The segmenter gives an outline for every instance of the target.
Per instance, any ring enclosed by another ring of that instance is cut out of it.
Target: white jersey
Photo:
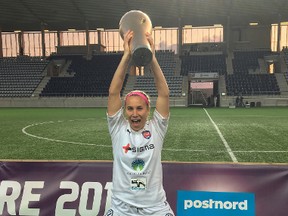
[[[143,129],[139,131],[133,131],[123,114],[123,109],[121,108],[114,116],[107,116],[109,130],[112,140],[114,161],[113,162],[113,188],[112,192],[114,197],[132,206],[142,208],[154,206],[162,203],[166,201],[166,196],[162,182],[163,177],[161,159],[161,152],[165,135],[167,131],[169,118],[165,119],[155,109],[152,119],[148,121]]]

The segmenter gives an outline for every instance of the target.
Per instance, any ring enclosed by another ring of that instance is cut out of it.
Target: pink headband
[[[149,107],[149,101],[146,95],[143,93],[139,91],[132,91],[134,92],[130,92],[129,95],[128,93],[125,99],[125,104],[127,99],[127,98],[131,96],[138,96],[142,98]]]

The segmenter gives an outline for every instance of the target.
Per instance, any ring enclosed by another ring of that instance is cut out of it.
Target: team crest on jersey
[[[148,130],[146,130],[142,132],[143,137],[146,139],[150,139],[151,137],[151,132]]]

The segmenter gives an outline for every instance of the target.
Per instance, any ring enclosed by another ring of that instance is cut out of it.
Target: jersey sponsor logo
[[[130,144],[128,143],[127,145],[122,147],[123,148],[125,153],[126,153],[130,150],[131,150]]]
[[[130,182],[131,190],[145,190],[147,185],[147,183],[146,178],[132,178]]]
[[[132,165],[132,167],[135,171],[139,171],[138,172],[143,170],[145,165],[145,162],[141,159],[137,159],[133,161],[131,165]]]
[[[128,151],[131,151],[133,153],[140,153],[146,151],[151,150],[155,148],[155,145],[154,144],[150,144],[139,147],[130,147],[132,146],[128,143],[126,146],[122,146],[122,147],[124,151],[124,153],[128,153]]]
[[[140,172],[127,172],[126,171],[127,175],[133,176],[137,176],[135,175],[140,176],[145,176],[150,175],[152,171],[150,170],[146,170],[148,171]]]
[[[143,137],[146,139],[150,139],[151,137],[151,132],[148,130],[146,130],[142,132]]]
[[[150,145],[146,145],[139,147],[132,147],[131,150],[133,153],[140,152],[140,153],[146,151],[151,150],[155,148],[154,144],[148,144]]]

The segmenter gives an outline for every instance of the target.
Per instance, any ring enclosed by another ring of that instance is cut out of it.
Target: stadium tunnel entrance
[[[219,94],[219,74],[217,73],[209,73],[206,72],[202,73],[190,73],[188,77],[189,84],[188,87],[189,88],[188,93],[188,106],[193,107],[193,106],[206,107],[219,107],[219,103],[220,99]]]

